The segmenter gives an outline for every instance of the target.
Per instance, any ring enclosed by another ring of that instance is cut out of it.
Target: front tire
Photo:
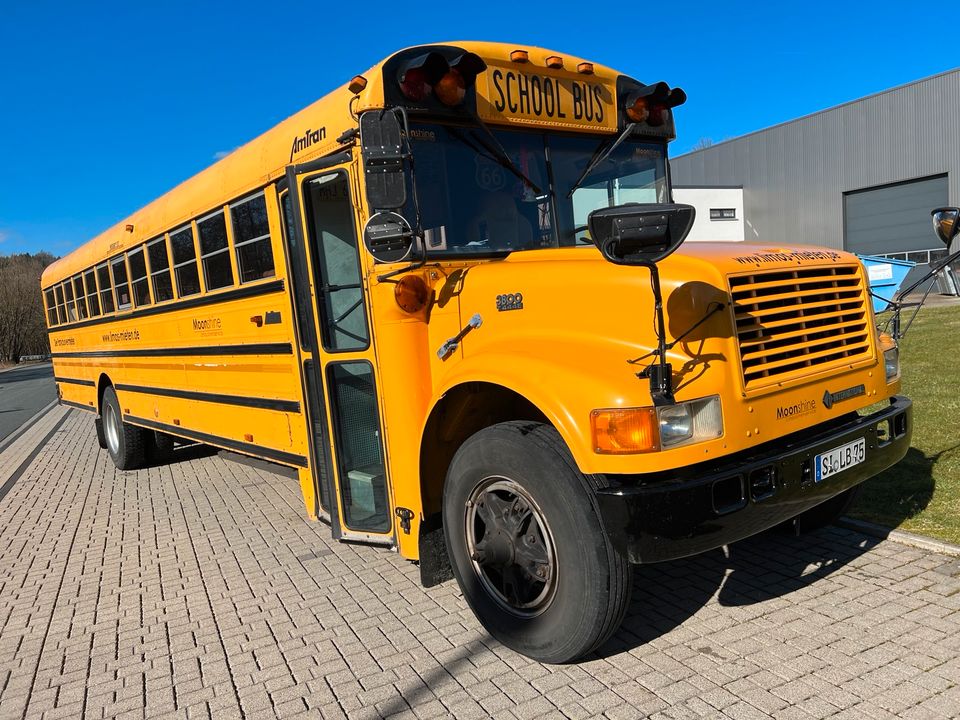
[[[143,463],[146,441],[145,431],[141,428],[123,422],[117,395],[113,387],[107,387],[103,396],[101,415],[103,426],[103,432],[109,454],[118,469],[125,470],[134,469]]]
[[[619,627],[628,606],[631,587],[631,569],[627,560],[613,549],[602,523],[595,496],[600,479],[581,474],[564,443],[554,428],[533,422],[508,422],[489,427],[470,437],[457,452],[448,471],[443,500],[444,532],[454,574],[469,605],[491,635],[508,647],[537,660],[552,663],[569,662],[599,647]]]

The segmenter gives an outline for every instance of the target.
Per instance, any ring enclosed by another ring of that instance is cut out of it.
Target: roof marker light
[[[515,50],[510,53],[510,61],[518,63],[525,63],[529,62],[529,55],[527,51],[523,50]]]
[[[558,56],[550,56],[546,58],[545,63],[547,67],[554,69],[562,69],[564,62],[562,57]]]
[[[367,79],[361,75],[356,75],[350,82],[348,86],[348,90],[355,95],[359,94],[367,85]]]
[[[577,65],[577,71],[578,73],[591,75],[594,74],[594,67],[593,63],[587,62],[583,62]]]

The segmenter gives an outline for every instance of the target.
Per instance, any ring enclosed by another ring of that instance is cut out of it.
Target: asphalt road
[[[37,412],[56,398],[56,388],[53,378],[53,372],[51,363],[27,365],[0,373],[0,442]]]

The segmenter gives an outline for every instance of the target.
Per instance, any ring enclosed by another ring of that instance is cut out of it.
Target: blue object
[[[910,261],[892,259],[878,256],[857,255],[867,270],[870,289],[872,293],[873,307],[875,313],[881,312],[887,308],[909,272],[917,264]]]

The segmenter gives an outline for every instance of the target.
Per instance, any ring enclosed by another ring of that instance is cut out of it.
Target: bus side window
[[[275,269],[264,193],[257,195],[230,205],[230,210],[239,279],[241,284],[260,279],[274,277]]]
[[[142,247],[128,253],[128,260],[130,268],[132,286],[134,299],[137,307],[139,307],[151,304],[150,292],[148,287],[147,270],[144,257],[144,250]]]
[[[57,317],[56,303],[54,295],[54,291],[52,289],[44,291],[45,302],[47,310],[47,316],[48,326],[51,327],[58,324]]]
[[[66,322],[66,317],[63,288],[62,284],[55,285],[56,308],[58,319],[58,324],[62,324]]]
[[[200,293],[199,277],[191,227],[187,226],[179,230],[171,233],[170,236],[178,298]]]
[[[230,259],[224,214],[222,210],[197,221],[201,256],[206,286],[208,291],[232,285],[234,282]]]
[[[113,298],[111,281],[108,269],[107,262],[96,267],[96,272],[100,290],[99,289],[102,310],[104,314],[110,313],[114,312],[115,307]]]
[[[84,279],[86,287],[87,297],[87,304],[90,317],[95,317],[100,315],[99,297],[97,292],[97,288],[94,269],[91,269],[84,272]]]
[[[150,273],[155,303],[164,302],[173,298],[173,291],[166,243],[165,238],[161,237],[147,244],[148,257],[150,266]]]
[[[83,284],[82,275],[78,274],[72,279],[74,290],[75,300],[78,316],[78,318],[82,320],[88,318],[85,294]]]
[[[63,283],[65,303],[65,307],[68,321],[72,322],[77,320],[76,310],[74,304],[74,295],[72,283],[70,278]]]
[[[117,309],[121,310],[126,309],[131,307],[131,299],[126,265],[123,255],[111,260],[110,263],[116,297]]]

